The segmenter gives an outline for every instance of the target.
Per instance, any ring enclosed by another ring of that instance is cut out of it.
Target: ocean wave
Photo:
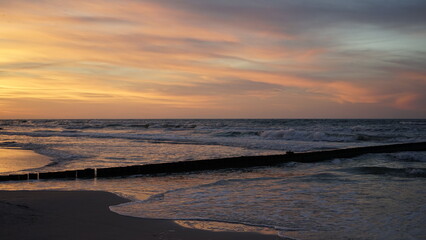
[[[221,131],[213,134],[213,136],[218,137],[241,137],[256,136],[260,136],[261,134],[261,132],[257,131]]]
[[[390,140],[392,139],[403,138],[403,136],[396,136],[390,135],[392,136],[376,135],[360,134],[356,134],[353,138],[358,141],[378,141],[380,142]]]
[[[77,129],[81,130],[86,129],[100,129],[107,128],[107,126],[103,125],[84,125],[78,126],[74,125],[72,126],[68,126],[64,128],[67,129]]]
[[[388,154],[388,156],[398,161],[411,162],[426,162],[426,152],[422,151],[418,152],[403,152]]]
[[[146,128],[146,129],[150,127],[150,124],[133,124],[129,125],[129,127],[134,128]]]
[[[416,121],[401,121],[400,124],[407,125],[426,125],[426,120],[420,120]]]
[[[78,129],[82,130],[87,129],[129,129],[146,129],[150,128],[159,129],[169,130],[184,129],[193,129],[198,126],[195,124],[176,124],[168,123],[164,124],[162,123],[148,122],[150,123],[142,122],[140,123],[136,122],[123,122],[119,123],[99,122],[92,123],[87,121],[86,123],[73,123],[64,125],[64,129]]]
[[[37,133],[41,132],[42,133],[51,133],[62,132],[64,131],[54,130],[34,130],[33,132]]]
[[[290,140],[313,141],[320,141],[341,142],[345,142],[353,140],[353,136],[347,135],[340,135],[336,134],[332,135],[332,134],[321,131],[304,131],[292,129],[287,129],[283,130],[279,130],[265,131],[260,134],[260,137],[266,139],[281,139]]]
[[[193,124],[186,125],[184,124],[162,124],[164,125],[159,125],[157,126],[161,128],[172,129],[181,128],[188,129],[192,129],[197,127],[197,125]]]
[[[27,136],[36,138],[41,137],[45,138],[54,137],[81,138],[80,137],[97,139],[125,139],[135,141],[145,141],[155,143],[182,144],[213,145],[235,147],[239,147],[249,149],[270,150],[289,151],[305,151],[323,149],[331,149],[355,146],[351,141],[338,141],[338,139],[333,138],[326,140],[321,140],[306,136],[305,138],[301,137],[288,136],[285,138],[278,138],[265,136],[263,137],[256,132],[246,132],[247,135],[237,137],[240,133],[227,132],[224,136],[214,134],[218,133],[198,134],[193,135],[185,133],[181,134],[166,131],[157,133],[155,132],[111,132],[113,131],[104,132],[73,130],[68,130],[64,131],[16,132],[11,131],[1,132],[1,135],[8,136]],[[229,137],[233,135],[235,137]]]
[[[365,174],[382,175],[386,176],[399,177],[416,178],[418,177],[422,178],[426,178],[426,168],[400,168],[378,167],[372,166],[370,167],[359,167],[348,169],[347,170],[347,171],[360,173]]]
[[[377,132],[375,135],[374,132],[369,134],[363,133],[359,133],[350,130],[344,131],[321,131],[308,131],[292,129],[286,129],[284,130],[280,130],[264,131],[259,134],[260,137],[265,139],[280,140],[278,139],[285,140],[308,141],[340,142],[400,142],[410,140],[410,137],[405,136],[401,134],[387,134],[383,132]]]

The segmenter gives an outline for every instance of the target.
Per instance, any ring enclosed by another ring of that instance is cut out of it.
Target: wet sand
[[[42,167],[52,162],[50,160],[48,157],[38,154],[33,151],[10,147],[11,148],[0,148],[0,175],[4,175],[4,173],[9,172],[13,173],[14,172],[29,169]]]
[[[109,206],[127,202],[128,200],[107,192],[93,191],[0,191],[0,239],[4,240],[13,239],[89,239],[93,240],[98,239],[106,240],[111,239],[132,239],[145,240],[158,239],[183,240],[187,239],[220,240],[240,239],[249,240],[264,240],[281,239],[275,236],[252,233],[214,232],[184,228],[168,220],[143,219],[119,215],[109,210]]]

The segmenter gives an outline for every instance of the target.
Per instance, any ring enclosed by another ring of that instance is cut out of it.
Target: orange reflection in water
[[[42,167],[50,163],[49,158],[38,154],[32,151],[28,150],[24,150],[17,148],[0,148],[0,173],[20,171],[22,170]]]
[[[278,235],[278,231],[271,228],[263,227],[259,227],[240,224],[232,223],[219,222],[209,221],[201,221],[181,220],[173,221],[183,227],[217,232],[254,232],[266,235]]]

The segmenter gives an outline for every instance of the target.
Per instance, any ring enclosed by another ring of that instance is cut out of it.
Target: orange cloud
[[[406,93],[407,94],[402,94],[395,99],[395,106],[398,108],[406,110],[420,110],[418,109],[425,111],[426,109],[426,99],[425,97],[418,94]]]

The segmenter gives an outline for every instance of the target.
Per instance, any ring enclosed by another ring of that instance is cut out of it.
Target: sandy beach
[[[109,206],[126,202],[127,200],[108,192],[78,191],[0,191],[0,239],[69,239],[142,239],[146,240],[155,239],[208,239],[212,240],[241,239],[249,240],[253,239],[279,239],[279,237],[254,233],[213,232],[183,228],[171,221],[165,220],[145,219],[122,216],[110,211]]]

